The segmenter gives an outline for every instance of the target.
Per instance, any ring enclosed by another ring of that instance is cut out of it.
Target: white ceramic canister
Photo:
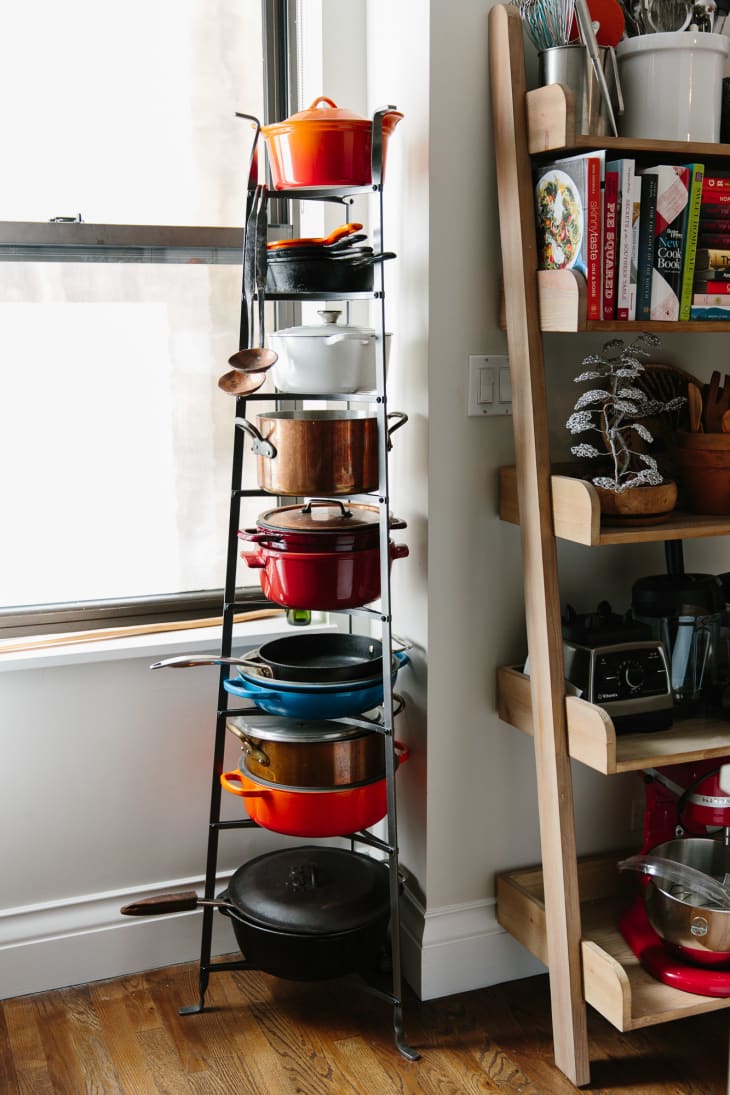
[[[282,329],[271,333],[267,338],[268,346],[278,354],[278,359],[271,371],[275,386],[280,391],[299,394],[319,392],[341,394],[375,390],[376,386],[376,354],[378,342],[375,331],[369,328],[337,323],[341,311],[323,310],[317,313],[323,320],[322,325],[305,325]],[[391,335],[385,334],[386,367]]]
[[[725,35],[687,31],[639,35],[625,39],[617,45],[616,50],[625,110],[618,123],[620,136],[699,142],[718,142],[720,137],[722,84],[730,41]]]

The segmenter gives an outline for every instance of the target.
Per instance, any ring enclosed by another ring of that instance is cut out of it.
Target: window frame
[[[242,265],[243,226],[219,227],[163,225],[97,224],[83,222],[80,218],[58,218],[48,222],[0,221],[0,262],[188,263],[192,260],[210,265],[223,264]],[[221,617],[223,605],[223,588],[160,595],[0,607],[0,639],[100,628],[135,626]],[[297,3],[293,0],[261,0],[264,65],[264,121],[287,116],[292,110],[292,89],[296,88],[296,27]],[[296,233],[296,204],[272,197],[270,235],[271,240]],[[242,587],[236,591],[236,603],[254,609],[274,605],[255,587]],[[296,321],[298,308],[291,304],[275,304],[278,327]]]

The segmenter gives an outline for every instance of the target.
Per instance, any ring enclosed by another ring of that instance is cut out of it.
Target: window
[[[0,542],[0,599],[6,626],[27,628],[37,606],[75,605],[71,613],[87,620],[95,615],[90,602],[120,602],[124,611],[221,587],[229,501],[232,403],[215,383],[238,345],[241,231],[252,129],[235,111],[264,116],[263,16],[287,6],[250,0],[132,0],[117,10],[90,0],[30,0],[6,7],[0,18],[6,48],[0,68],[0,140],[5,152],[0,184],[0,498],[5,534]],[[257,573],[240,566],[239,579],[259,588]]]

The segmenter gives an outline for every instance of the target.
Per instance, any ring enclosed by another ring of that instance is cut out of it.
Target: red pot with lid
[[[384,170],[387,143],[391,133],[404,115],[391,107],[377,112],[373,121],[339,106],[325,96],[318,96],[307,109],[297,112],[284,121],[260,127],[267,144],[272,180],[275,189],[369,185],[372,181],[373,127],[382,120],[382,165]]]

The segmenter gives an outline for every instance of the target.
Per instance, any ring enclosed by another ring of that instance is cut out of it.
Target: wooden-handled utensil
[[[703,415],[704,426],[706,432],[716,433],[721,432],[721,425],[722,413],[727,407],[720,408],[721,389],[720,384],[721,377],[719,371],[713,371],[709,384],[704,394],[703,401],[704,408]]]
[[[690,429],[693,432],[702,432],[703,428],[702,415],[703,417],[703,400],[701,391],[698,385],[691,381],[687,385],[687,394]]]

